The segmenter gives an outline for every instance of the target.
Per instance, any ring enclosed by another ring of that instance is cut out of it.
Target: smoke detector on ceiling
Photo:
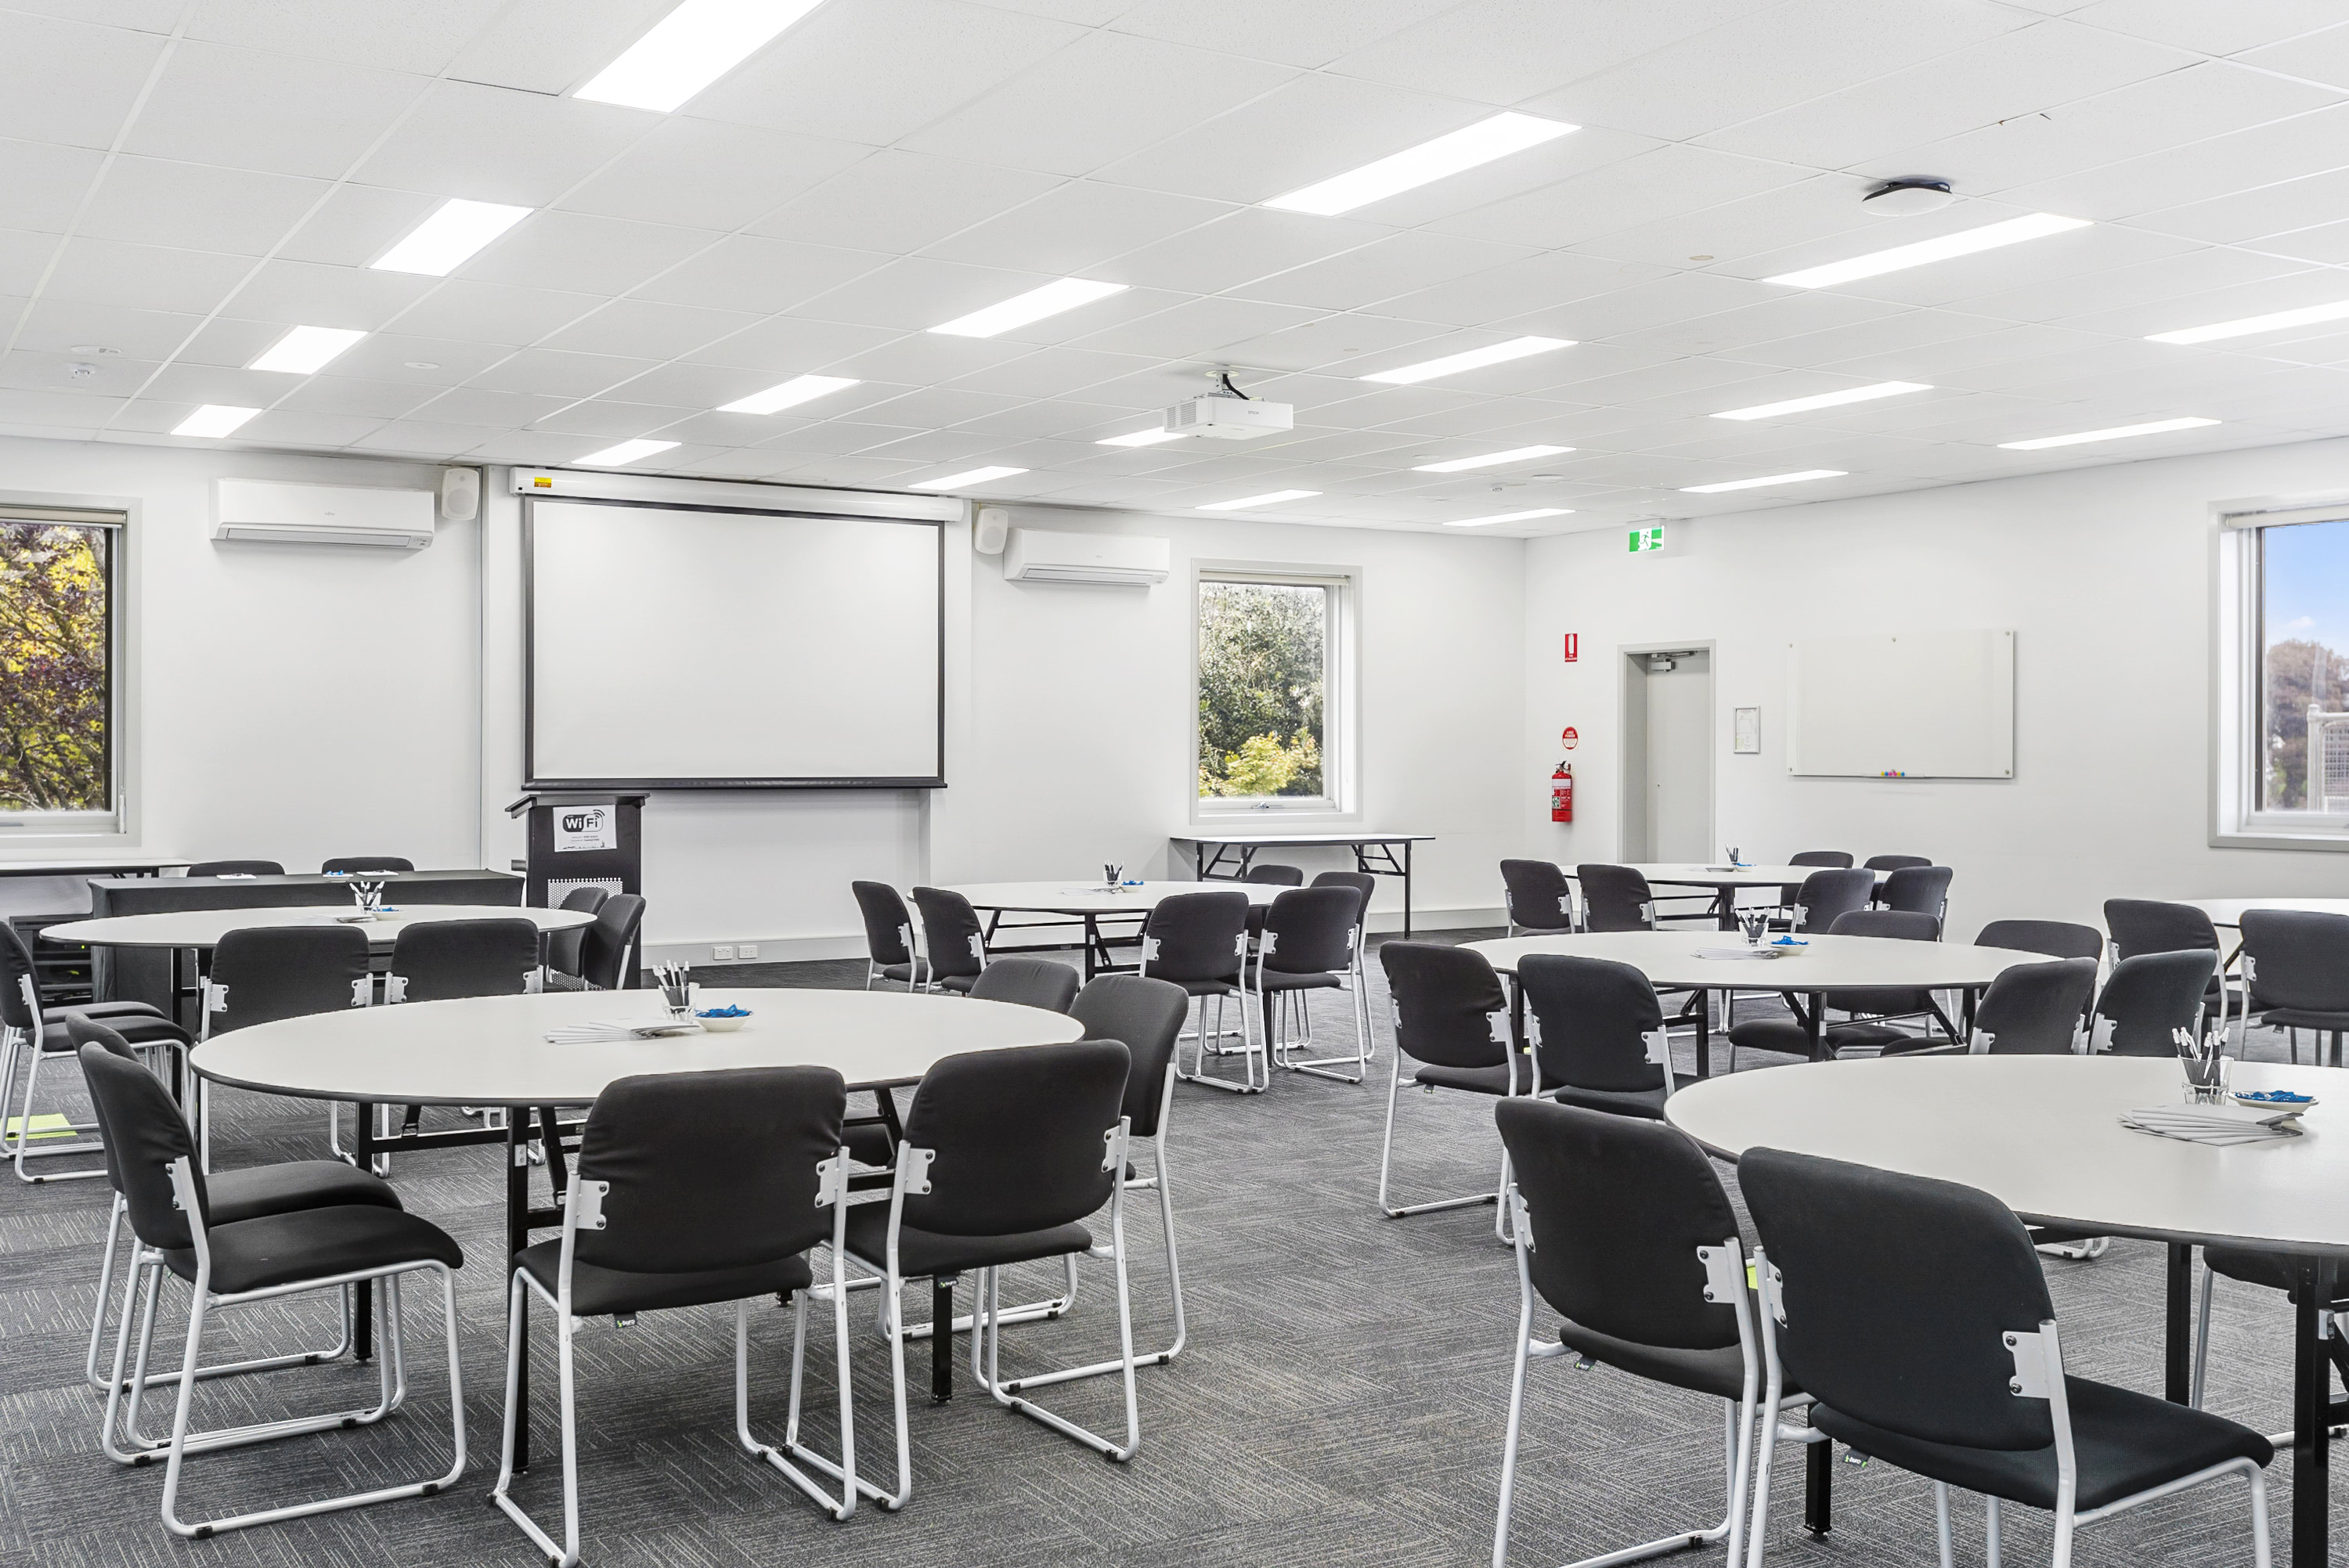
[[[1889,216],[1910,216],[1938,211],[1954,201],[1952,188],[1947,181],[1927,178],[1911,178],[1889,181],[1876,186],[1863,199],[1863,209],[1870,213]]]

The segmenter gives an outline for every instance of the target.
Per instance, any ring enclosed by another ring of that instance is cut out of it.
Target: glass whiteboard
[[[1990,628],[1808,639],[1788,643],[1786,771],[1796,776],[1909,779],[2013,779],[2014,767],[2014,632]]]

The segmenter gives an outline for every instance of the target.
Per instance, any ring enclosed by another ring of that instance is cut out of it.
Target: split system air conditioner
[[[224,542],[336,545],[410,550],[427,548],[434,540],[436,495],[429,490],[329,486],[260,480],[222,479],[215,480],[215,511],[212,539]]]
[[[1165,581],[1170,574],[1171,545],[1165,539],[1101,533],[1071,533],[1013,528],[1002,558],[1007,580],[1146,586]]]

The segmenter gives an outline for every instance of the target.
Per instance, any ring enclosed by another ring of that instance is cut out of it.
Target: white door
[[[1672,671],[1651,668],[1646,676],[1649,860],[1661,862],[1709,862],[1721,851],[1713,842],[1712,695],[1708,653],[1676,655]]]

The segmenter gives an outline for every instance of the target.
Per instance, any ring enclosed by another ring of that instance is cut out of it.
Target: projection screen
[[[925,788],[942,786],[942,528],[935,522],[533,499],[524,518],[526,655],[525,772],[528,789]]]

